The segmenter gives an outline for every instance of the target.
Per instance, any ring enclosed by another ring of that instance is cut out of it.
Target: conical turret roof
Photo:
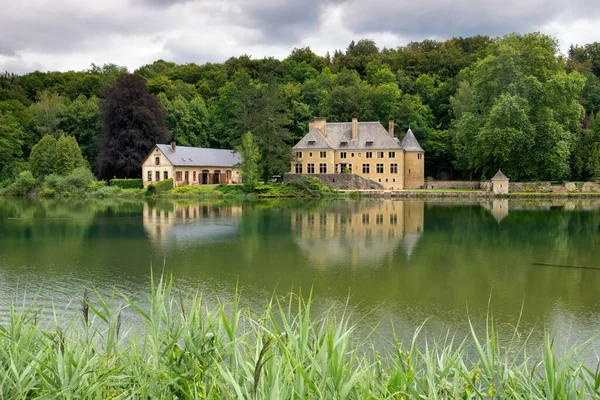
[[[510,179],[503,174],[501,170],[498,170],[498,171],[495,175],[491,180],[493,181],[498,180],[504,180],[508,181]]]
[[[411,129],[409,128],[407,132],[400,145],[405,151],[410,152],[424,152],[424,151],[419,144]]]

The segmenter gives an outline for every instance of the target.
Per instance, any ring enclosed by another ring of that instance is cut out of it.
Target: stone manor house
[[[293,148],[295,159],[291,165],[291,174],[330,174],[351,173],[380,184],[386,189],[411,189],[424,187],[424,151],[409,128],[401,142],[394,134],[394,121],[390,119],[388,131],[378,122],[358,122],[357,118],[353,118],[352,122],[336,123],[327,123],[326,118],[316,118],[309,125],[309,131]]]

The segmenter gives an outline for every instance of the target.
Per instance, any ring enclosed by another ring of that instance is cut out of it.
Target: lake
[[[230,300],[238,284],[244,305],[260,311],[270,296],[301,291],[306,297],[311,290],[317,310],[351,308],[354,322],[374,342],[384,346],[392,340],[392,328],[401,340],[407,340],[422,322],[427,337],[443,337],[448,331],[467,333],[469,316],[479,330],[484,326],[489,304],[499,329],[510,331],[516,323],[538,343],[546,329],[561,343],[580,343],[600,331],[600,202],[596,200],[491,201],[299,200],[281,200],[239,203],[194,201],[36,200],[0,198],[0,312],[4,313],[11,298],[25,296],[76,313],[85,289],[94,287],[106,294],[114,289],[142,300],[149,290],[151,272],[171,274],[178,289],[192,294],[200,291],[206,299]],[[598,339],[593,347],[600,350]]]

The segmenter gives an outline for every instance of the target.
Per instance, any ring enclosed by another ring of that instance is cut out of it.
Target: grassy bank
[[[232,304],[207,307],[201,297],[183,298],[173,292],[170,285],[158,281],[146,308],[127,298],[120,304],[114,299],[103,299],[98,295],[82,300],[80,314],[65,320],[58,312],[50,322],[40,317],[41,309],[32,304],[22,308],[11,306],[0,327],[0,398],[258,398],[262,399],[315,398],[363,399],[372,398],[518,398],[527,399],[600,398],[600,378],[598,371],[587,369],[580,359],[582,348],[558,355],[549,337],[540,349],[525,351],[526,341],[520,341],[517,334],[502,346],[491,321],[486,335],[482,337],[473,332],[471,341],[458,343],[451,340],[422,348],[416,346],[418,331],[410,344],[396,343],[395,351],[384,355],[360,343],[346,316],[329,312],[315,316],[311,310],[311,300],[304,301],[292,296],[282,304],[275,297],[260,314],[240,308],[237,297]],[[121,312],[126,308],[135,313],[143,325],[130,326],[122,321]]]

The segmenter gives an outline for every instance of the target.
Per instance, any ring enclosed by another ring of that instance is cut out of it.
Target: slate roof
[[[391,137],[386,129],[378,122],[357,122],[357,139],[352,139],[352,122],[344,122],[342,123],[326,123],[326,130],[327,136],[324,136],[320,130],[315,126],[292,148],[295,150],[321,149],[350,150],[385,150],[404,149],[408,151],[419,151],[423,152],[416,139],[410,130],[406,133],[408,137],[409,133],[413,138],[408,140],[409,149],[403,147],[397,137]],[[310,140],[315,143],[309,144]],[[367,142],[372,142],[368,146]]]
[[[499,180],[504,180],[509,181],[509,178],[508,178],[503,174],[501,170],[498,170],[498,171],[495,176],[491,179],[492,181]]]
[[[409,128],[407,132],[400,145],[405,151],[410,152],[424,152],[424,151],[419,144],[411,129]]]
[[[232,150],[201,148],[182,146],[176,146],[175,152],[172,151],[171,145],[165,144],[158,144],[157,146],[161,151],[174,166],[200,166],[223,167],[231,167],[241,162],[240,156]]]

